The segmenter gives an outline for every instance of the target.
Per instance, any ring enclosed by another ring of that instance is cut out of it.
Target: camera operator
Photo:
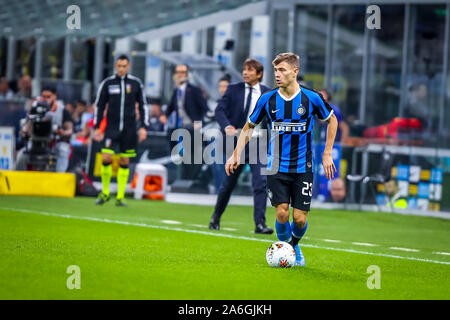
[[[45,118],[51,120],[51,127],[50,148],[55,152],[56,160],[55,172],[65,172],[68,168],[70,152],[71,152],[70,139],[73,133],[73,121],[70,114],[61,101],[57,101],[57,96],[56,89],[52,87],[44,87],[41,92],[41,97],[37,97],[37,101],[43,102],[43,107],[46,103],[48,105],[49,111],[45,113]],[[24,148],[18,153],[16,170],[26,170],[30,159],[30,155],[27,149]],[[35,112],[33,107],[27,115],[26,122],[22,127],[21,134],[22,136],[31,138],[31,142],[33,142],[32,129],[30,118],[30,113]]]

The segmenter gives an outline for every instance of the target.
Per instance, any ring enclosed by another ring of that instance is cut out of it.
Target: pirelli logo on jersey
[[[296,123],[286,122],[272,122],[272,130],[276,131],[293,132],[305,132],[307,129],[307,122]]]

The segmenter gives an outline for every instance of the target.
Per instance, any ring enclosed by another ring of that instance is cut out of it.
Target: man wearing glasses
[[[189,152],[190,163],[193,163],[193,158],[194,151],[203,146],[194,146],[193,139],[195,131],[200,129],[200,124],[208,109],[206,101],[200,88],[196,87],[189,83],[188,79],[189,73],[189,67],[185,64],[176,65],[174,76],[175,87],[169,104],[165,113],[160,117],[160,121],[165,124],[168,120],[168,117],[174,114],[174,123],[168,126],[172,129],[176,129],[183,128],[189,130],[191,137],[190,150],[183,150],[182,153]],[[183,179],[194,179],[201,169],[201,164],[197,164],[190,168],[184,166],[183,173]]]

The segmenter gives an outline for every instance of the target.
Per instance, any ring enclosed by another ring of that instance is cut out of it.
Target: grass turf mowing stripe
[[[71,219],[84,220],[99,222],[109,223],[158,229],[183,232],[192,233],[222,237],[245,240],[268,242],[273,242],[273,240],[263,239],[219,233],[206,231],[187,229],[172,227],[152,225],[141,223],[135,223],[127,221],[96,218],[94,217],[82,217],[42,211],[37,211],[25,209],[12,208],[4,207],[0,207],[0,210],[5,210],[18,212],[65,218]],[[310,244],[302,244],[303,247],[307,247],[327,250],[354,253],[377,256],[388,257],[398,259],[426,262],[441,264],[450,265],[450,262],[435,260],[412,257],[407,257],[388,254],[369,252],[350,249],[326,247]]]

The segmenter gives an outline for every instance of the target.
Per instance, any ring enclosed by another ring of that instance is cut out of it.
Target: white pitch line
[[[222,227],[221,230],[230,231],[235,231],[238,229],[232,228],[228,228]]]
[[[164,226],[150,225],[142,223],[136,223],[125,221],[106,219],[92,217],[70,216],[72,215],[53,213],[49,212],[14,208],[4,207],[0,207],[0,209],[24,213],[35,214],[40,215],[57,217],[71,219],[83,220],[132,226],[144,227],[149,228],[183,232],[206,235],[245,240],[265,242],[274,242],[274,239],[263,239],[232,235],[228,234],[198,230],[182,229],[183,228]],[[398,259],[417,261],[428,262],[439,264],[450,265],[450,262],[412,257],[406,257],[380,253],[367,252],[350,249],[325,247],[309,244],[302,244],[302,247],[306,247],[326,250],[337,251],[361,254],[376,256],[388,257]]]
[[[389,249],[396,250],[404,251],[409,252],[418,252],[421,250],[415,249],[406,248],[396,247],[389,247]]]
[[[335,243],[339,243],[342,241],[340,240],[326,239],[318,239],[326,242]]]
[[[178,225],[183,224],[179,221],[171,220],[161,220],[162,223],[169,224]]]
[[[377,244],[368,243],[356,242],[352,242],[353,245],[363,246],[367,246],[371,247],[378,246]]]
[[[450,256],[450,253],[448,252],[433,252],[433,254],[446,255]]]

